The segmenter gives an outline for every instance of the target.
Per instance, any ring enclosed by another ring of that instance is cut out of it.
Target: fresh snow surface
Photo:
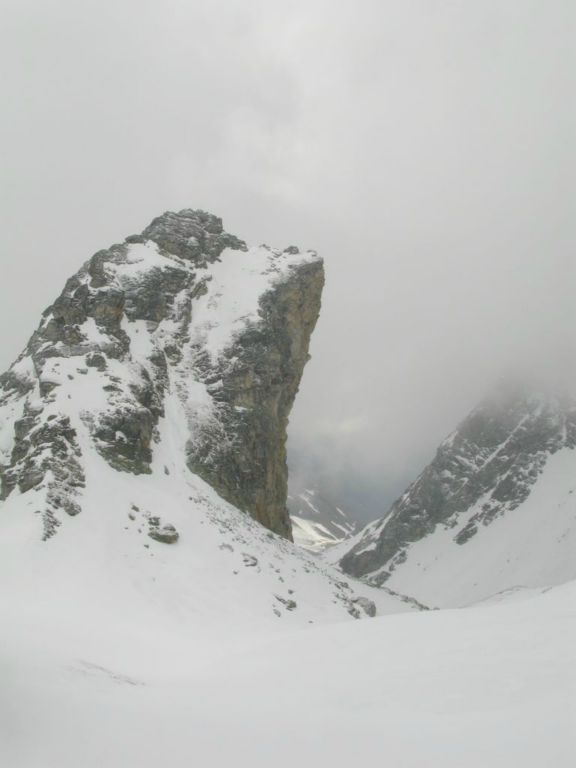
[[[41,541],[41,516],[33,513],[42,506],[42,489],[21,495],[16,489],[3,504],[0,519],[0,582],[5,586],[0,597],[1,610],[30,611],[49,629],[53,617],[58,627],[70,611],[83,616],[81,625],[90,625],[91,617],[115,625],[116,621],[137,625],[164,621],[179,633],[183,627],[216,626],[228,632],[239,621],[261,620],[274,625],[280,621],[298,626],[318,621],[337,621],[347,618],[351,600],[357,595],[376,601],[380,612],[411,610],[412,606],[379,590],[348,578],[267,530],[221,499],[209,486],[189,471],[185,464],[187,431],[178,398],[166,397],[166,417],[160,420],[160,442],[155,447],[151,474],[137,476],[112,470],[93,448],[87,428],[79,419],[76,425],[87,480],[80,515],[65,520],[51,540]],[[148,519],[155,516],[176,527],[181,539],[174,545],[161,544],[148,538]],[[93,402],[98,392],[91,389],[89,376],[76,393],[81,405],[83,397]],[[297,606],[288,610],[286,601],[294,601]]]
[[[250,324],[258,321],[260,299],[275,283],[284,280],[296,265],[317,260],[317,254],[313,251],[293,253],[289,251],[279,252],[266,246],[250,247],[247,252],[229,249],[224,250],[219,260],[210,266],[211,283],[209,293],[199,298],[195,305],[194,328],[197,340],[201,341],[213,359],[217,358],[238,332]]]
[[[576,758],[576,585],[572,583],[523,600],[473,608],[394,615],[363,621],[307,627],[253,623],[239,608],[234,624],[227,627],[201,621],[184,627],[178,620],[177,605],[163,605],[165,615],[153,625],[139,623],[146,586],[138,580],[132,585],[135,604],[121,604],[116,596],[126,585],[109,583],[107,594],[118,615],[106,623],[92,621],[99,610],[77,584],[78,604],[68,615],[58,612],[58,600],[41,590],[34,611],[3,600],[0,648],[0,763],[8,768],[188,768],[192,765],[247,768],[292,768],[296,765],[343,767],[379,761],[402,768],[573,768]]]
[[[291,515],[294,542],[298,545],[311,551],[320,551],[334,544],[336,540],[322,524],[307,520],[296,515]]]
[[[333,547],[341,542],[348,540],[357,527],[356,523],[343,511],[314,490],[306,488],[299,493],[291,493],[288,498],[288,508],[291,516],[294,542],[299,546],[311,552],[319,553]]]
[[[406,561],[397,566],[385,584],[393,590],[409,594],[428,605],[443,607],[471,604],[512,588],[536,588],[559,584],[576,577],[576,451],[566,448],[550,456],[545,469],[536,482],[528,498],[517,508],[496,519],[488,526],[479,526],[478,532],[464,546],[454,542],[454,529],[439,524],[434,532],[409,547]],[[467,514],[467,518],[472,516],[482,504],[482,499]],[[467,522],[463,517],[459,522],[461,528]]]
[[[78,416],[78,409],[99,407],[101,392],[92,369],[75,389],[74,400],[55,401],[50,407],[66,413],[66,402],[76,430],[87,480],[80,515],[65,519],[51,539],[41,541],[44,487],[20,495],[16,489],[3,504],[0,517],[0,681],[0,766],[8,768],[128,768],[159,764],[157,732],[169,733],[158,719],[159,706],[181,733],[181,743],[170,746],[170,766],[188,765],[203,752],[193,731],[200,723],[190,706],[211,707],[201,690],[205,676],[222,664],[230,664],[264,637],[272,644],[286,633],[325,624],[357,623],[353,617],[372,622],[364,607],[373,600],[379,615],[416,611],[415,604],[345,577],[287,541],[280,539],[222,500],[209,486],[188,471],[185,463],[187,431],[181,403],[178,397],[167,396],[150,476],[116,472],[96,453],[86,426]],[[151,516],[176,527],[180,540],[167,546],[147,536]],[[68,383],[66,361],[61,361],[58,373]],[[181,686],[193,699],[179,703]],[[210,765],[221,764],[203,755]]]

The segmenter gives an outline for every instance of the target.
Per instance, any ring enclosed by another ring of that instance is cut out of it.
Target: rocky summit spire
[[[160,456],[181,454],[190,471],[207,482],[225,499],[283,537],[292,536],[286,504],[287,473],[285,443],[288,418],[308,355],[309,340],[319,314],[324,265],[314,252],[291,248],[281,251],[263,246],[252,248],[223,230],[221,219],[206,212],[187,209],[158,217],[141,233],[97,253],[68,281],[60,297],[49,307],[23,353],[0,379],[0,416],[2,499],[16,492],[33,493],[31,505],[43,521],[43,536],[48,539],[68,516],[81,513],[91,460],[103,460],[116,471],[144,475],[170,471],[169,462],[159,468]]]

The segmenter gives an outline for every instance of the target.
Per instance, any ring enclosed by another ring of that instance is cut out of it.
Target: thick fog
[[[227,229],[251,242],[316,248],[324,256],[327,276],[323,307],[291,423],[289,449],[296,483],[316,484],[366,517],[376,517],[431,456],[437,444],[502,375],[524,373],[570,378],[574,373],[576,267],[574,249],[576,4],[569,0],[355,0],[258,1],[254,0],[0,0],[1,164],[0,217],[2,369],[8,366],[66,280],[93,252],[140,230],[166,209],[204,208],[221,216]]]

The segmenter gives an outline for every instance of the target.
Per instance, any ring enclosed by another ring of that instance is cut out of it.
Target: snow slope
[[[160,424],[160,440],[154,451],[151,474],[136,477],[114,470],[91,448],[89,432],[78,430],[86,477],[82,512],[59,528],[57,534],[43,542],[36,508],[41,508],[44,489],[12,494],[3,505],[0,520],[0,581],[4,586],[0,599],[0,609],[6,619],[12,609],[29,611],[41,625],[87,625],[103,622],[113,626],[119,621],[143,627],[161,623],[180,631],[181,626],[233,627],[237,619],[301,625],[313,621],[333,621],[348,617],[350,612],[366,615],[352,602],[358,594],[378,602],[380,610],[408,610],[410,605],[354,580],[346,579],[293,545],[268,531],[221,499],[208,485],[188,471],[185,462],[183,419],[176,399],[167,400],[170,409]],[[164,544],[149,538],[150,517],[175,527],[180,536],[177,544]]]
[[[411,595],[430,606],[455,607],[470,604],[504,591],[545,587],[576,579],[576,399],[566,394],[562,396],[504,385],[477,407],[439,448],[433,460],[381,520],[373,522],[351,540],[329,552],[326,560],[339,561],[345,571]]]
[[[473,608],[388,616],[367,621],[296,629],[280,623],[275,628],[238,620],[232,632],[212,634],[202,625],[178,632],[163,622],[144,629],[119,618],[117,624],[91,627],[90,643],[75,637],[52,636],[31,619],[5,623],[0,642],[0,760],[10,768],[155,768],[159,765],[187,768],[191,765],[292,768],[297,765],[344,767],[373,763],[377,759],[400,768],[543,768],[572,768],[576,758],[576,585],[569,584],[527,599]]]
[[[394,571],[385,584],[392,589],[407,590],[421,601],[440,606],[462,605],[483,599],[504,589],[517,588],[530,588],[559,584],[576,575],[576,450],[564,449],[549,458],[545,472],[537,480],[528,499],[520,506],[483,528],[463,547],[454,542],[454,531],[447,525],[439,525],[434,532],[410,547],[406,563]],[[467,517],[473,517],[481,503],[466,512]]]
[[[297,642],[299,630],[321,625],[355,623],[377,609],[378,613],[420,611],[412,602],[344,577],[295,545],[269,531],[222,500],[206,483],[189,473],[178,437],[182,416],[176,409],[163,418],[150,474],[136,477],[113,470],[89,445],[89,434],[79,435],[87,484],[82,511],[45,542],[40,537],[41,526],[36,513],[43,489],[13,495],[4,503],[0,520],[0,680],[0,765],[12,768],[139,768],[161,764],[184,766],[196,761],[215,766],[227,764],[226,743],[237,756],[239,766],[261,754],[254,735],[256,709],[265,708],[273,716],[272,690],[258,688],[270,674],[257,671],[263,662],[266,668],[292,667],[291,637]],[[148,537],[149,518],[157,515],[179,531],[179,541],[168,546]],[[254,664],[236,678],[231,670],[246,663]],[[307,650],[296,650],[306,664]],[[224,677],[210,681],[213,672]]]
[[[357,526],[348,513],[328,500],[314,489],[305,488],[298,492],[292,491],[288,497],[288,507],[292,523],[292,530],[295,543],[311,552],[320,552],[345,540],[353,534]]]

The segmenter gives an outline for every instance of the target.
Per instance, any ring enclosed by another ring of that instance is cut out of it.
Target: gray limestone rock
[[[170,524],[151,524],[149,528],[148,535],[149,537],[158,542],[168,544],[175,544],[179,539],[179,534],[174,526]]]
[[[359,596],[354,598],[351,602],[356,606],[360,607],[367,616],[372,618],[376,616],[377,610],[376,605],[373,601],[365,597]]]
[[[219,257],[224,248],[231,248],[245,250],[247,245],[239,238],[224,232],[221,218],[200,210],[184,209],[178,213],[168,212],[157,218],[143,231],[142,236],[157,243],[161,248],[184,259],[189,260],[201,265],[207,261],[213,261]]]
[[[313,262],[294,272],[291,278],[263,297],[261,304],[262,323],[239,336],[231,350],[213,366],[207,358],[197,363],[206,384],[217,383],[213,396],[218,405],[218,421],[201,427],[195,442],[188,447],[188,466],[216,489],[225,499],[250,514],[267,527],[285,537],[291,537],[290,519],[286,509],[287,486],[286,435],[288,419],[308,356],[309,341],[319,314],[324,275],[321,262]]]

